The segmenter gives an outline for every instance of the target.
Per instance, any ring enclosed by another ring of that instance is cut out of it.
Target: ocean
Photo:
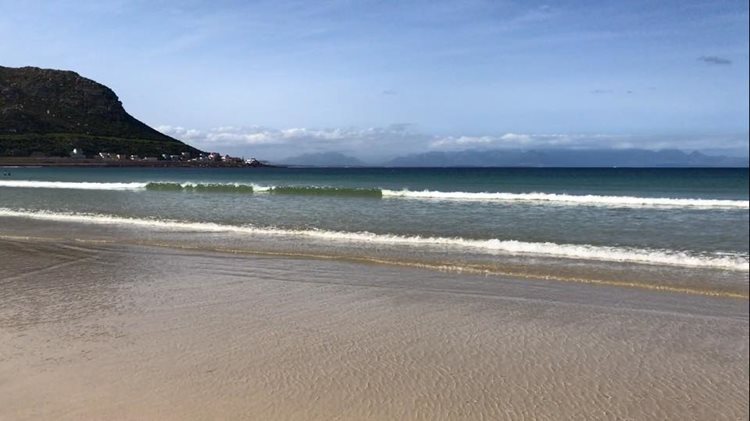
[[[165,242],[239,252],[318,256],[481,273],[568,279],[586,282],[620,282],[658,288],[679,288],[696,292],[746,294],[748,269],[748,169],[617,169],[458,168],[454,169],[322,168],[201,169],[85,168],[10,168],[0,180],[0,219],[17,221],[12,225],[39,225],[42,221],[89,225],[97,236],[106,227],[119,230],[116,236],[142,241]]]

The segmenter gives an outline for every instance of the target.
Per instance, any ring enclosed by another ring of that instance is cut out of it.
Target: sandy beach
[[[5,237],[0,243],[0,419],[287,419],[291,420],[410,419],[611,419],[738,420],[748,418],[748,300],[550,281],[509,279],[318,259],[297,259],[192,251],[101,242]]]

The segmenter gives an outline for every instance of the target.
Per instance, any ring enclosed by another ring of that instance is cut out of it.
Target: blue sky
[[[0,65],[70,69],[112,87],[132,115],[161,130],[204,148],[279,159],[297,153],[334,150],[373,159],[412,152],[479,148],[612,147],[677,148],[747,155],[748,140],[748,1],[593,1],[589,2],[479,1],[210,1],[12,1],[0,0]]]

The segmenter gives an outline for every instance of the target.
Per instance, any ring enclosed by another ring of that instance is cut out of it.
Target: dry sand
[[[73,242],[46,242],[5,238],[0,243],[0,419],[133,419],[384,420],[609,419],[740,420],[748,418],[748,300],[547,281],[517,280],[322,260],[275,258],[181,251],[164,248]]]

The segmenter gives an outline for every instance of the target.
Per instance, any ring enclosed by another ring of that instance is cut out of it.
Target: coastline
[[[613,286],[623,288],[719,297],[748,300],[748,275],[746,270],[730,270],[726,267],[696,267],[650,263],[622,262],[607,260],[598,262],[590,257],[562,258],[506,254],[483,254],[480,249],[470,252],[449,247],[424,245],[418,247],[406,237],[404,244],[393,243],[394,238],[342,233],[335,232],[280,230],[212,224],[169,222],[91,214],[73,215],[45,212],[17,212],[0,207],[0,239],[28,238],[40,241],[73,238],[81,244],[118,244],[140,246],[154,246],[187,251],[201,251],[253,256],[274,256],[284,258],[308,258],[362,263],[405,268],[419,268],[431,272],[480,275],[497,279],[513,278],[526,280],[532,284],[541,281]],[[419,244],[430,239],[416,239]],[[386,241],[379,245],[377,239]]]
[[[0,238],[0,253],[4,258],[0,338],[0,391],[0,418],[201,419],[209,417],[283,419],[519,419],[602,419],[742,419],[748,416],[748,300],[560,282],[448,273],[334,260],[243,255],[210,251],[74,240],[75,232],[61,239]]]
[[[31,158],[25,157],[21,158],[5,157],[0,157],[0,168],[22,168],[45,167],[80,167],[103,168],[107,167],[118,168],[234,168],[284,168],[283,166],[269,165],[271,164],[250,165],[239,162],[203,161],[135,160],[105,160],[101,159],[61,158],[48,157],[42,158]]]

